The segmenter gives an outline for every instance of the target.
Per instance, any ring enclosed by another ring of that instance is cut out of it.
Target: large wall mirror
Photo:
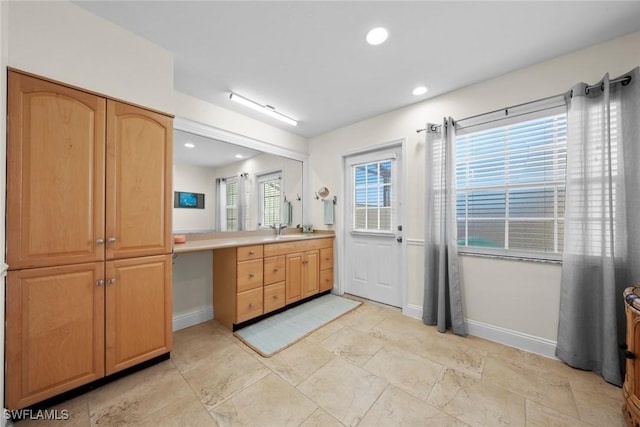
[[[306,155],[242,136],[187,120],[176,118],[174,124],[174,169],[173,184],[175,195],[173,215],[173,233],[181,233],[255,230],[281,224],[292,227],[303,224],[304,177],[306,173]]]

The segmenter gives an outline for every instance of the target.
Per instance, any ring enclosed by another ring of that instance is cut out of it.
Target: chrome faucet
[[[279,225],[275,224],[269,227],[272,228],[277,236],[283,235],[282,234],[282,230],[286,228],[287,226],[280,223]]]

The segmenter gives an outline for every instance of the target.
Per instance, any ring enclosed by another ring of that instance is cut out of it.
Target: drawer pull
[[[256,276],[252,273],[250,273],[249,276],[250,278],[254,278]]]
[[[276,272],[280,271],[276,268],[272,270],[274,271],[272,272]]]
[[[255,308],[255,304],[251,303],[250,302],[249,307],[250,309],[254,309]]]
[[[628,350],[627,349],[624,353],[625,357],[632,360],[636,358],[635,354]]]
[[[279,299],[278,298],[278,295],[274,295],[273,298],[275,300]]]
[[[251,255],[255,254],[255,251],[251,250],[249,252],[250,256]]]

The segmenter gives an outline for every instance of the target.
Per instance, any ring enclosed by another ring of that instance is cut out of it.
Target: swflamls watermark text
[[[5,409],[3,415],[5,420],[22,420],[26,419],[33,420],[68,420],[70,416],[68,409],[56,410],[47,410],[49,409],[39,410],[26,409],[16,410],[9,410]]]

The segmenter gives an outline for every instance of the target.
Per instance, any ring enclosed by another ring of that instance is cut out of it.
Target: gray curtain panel
[[[611,83],[607,74],[595,88],[588,89],[584,82],[573,87],[568,109],[567,165],[565,223],[559,327],[556,355],[571,366],[597,372],[608,382],[618,385],[622,384],[624,361],[619,345],[625,341],[625,320],[622,294],[626,287],[640,282],[640,107],[640,88],[637,68],[620,77],[631,77],[630,82]]]
[[[455,122],[449,117],[439,126],[427,124],[426,133],[426,169],[425,248],[425,277],[423,311],[423,322],[427,325],[437,325],[438,332],[444,332],[450,327],[455,334],[463,336],[467,334],[464,319],[461,291],[459,279],[455,196]]]

